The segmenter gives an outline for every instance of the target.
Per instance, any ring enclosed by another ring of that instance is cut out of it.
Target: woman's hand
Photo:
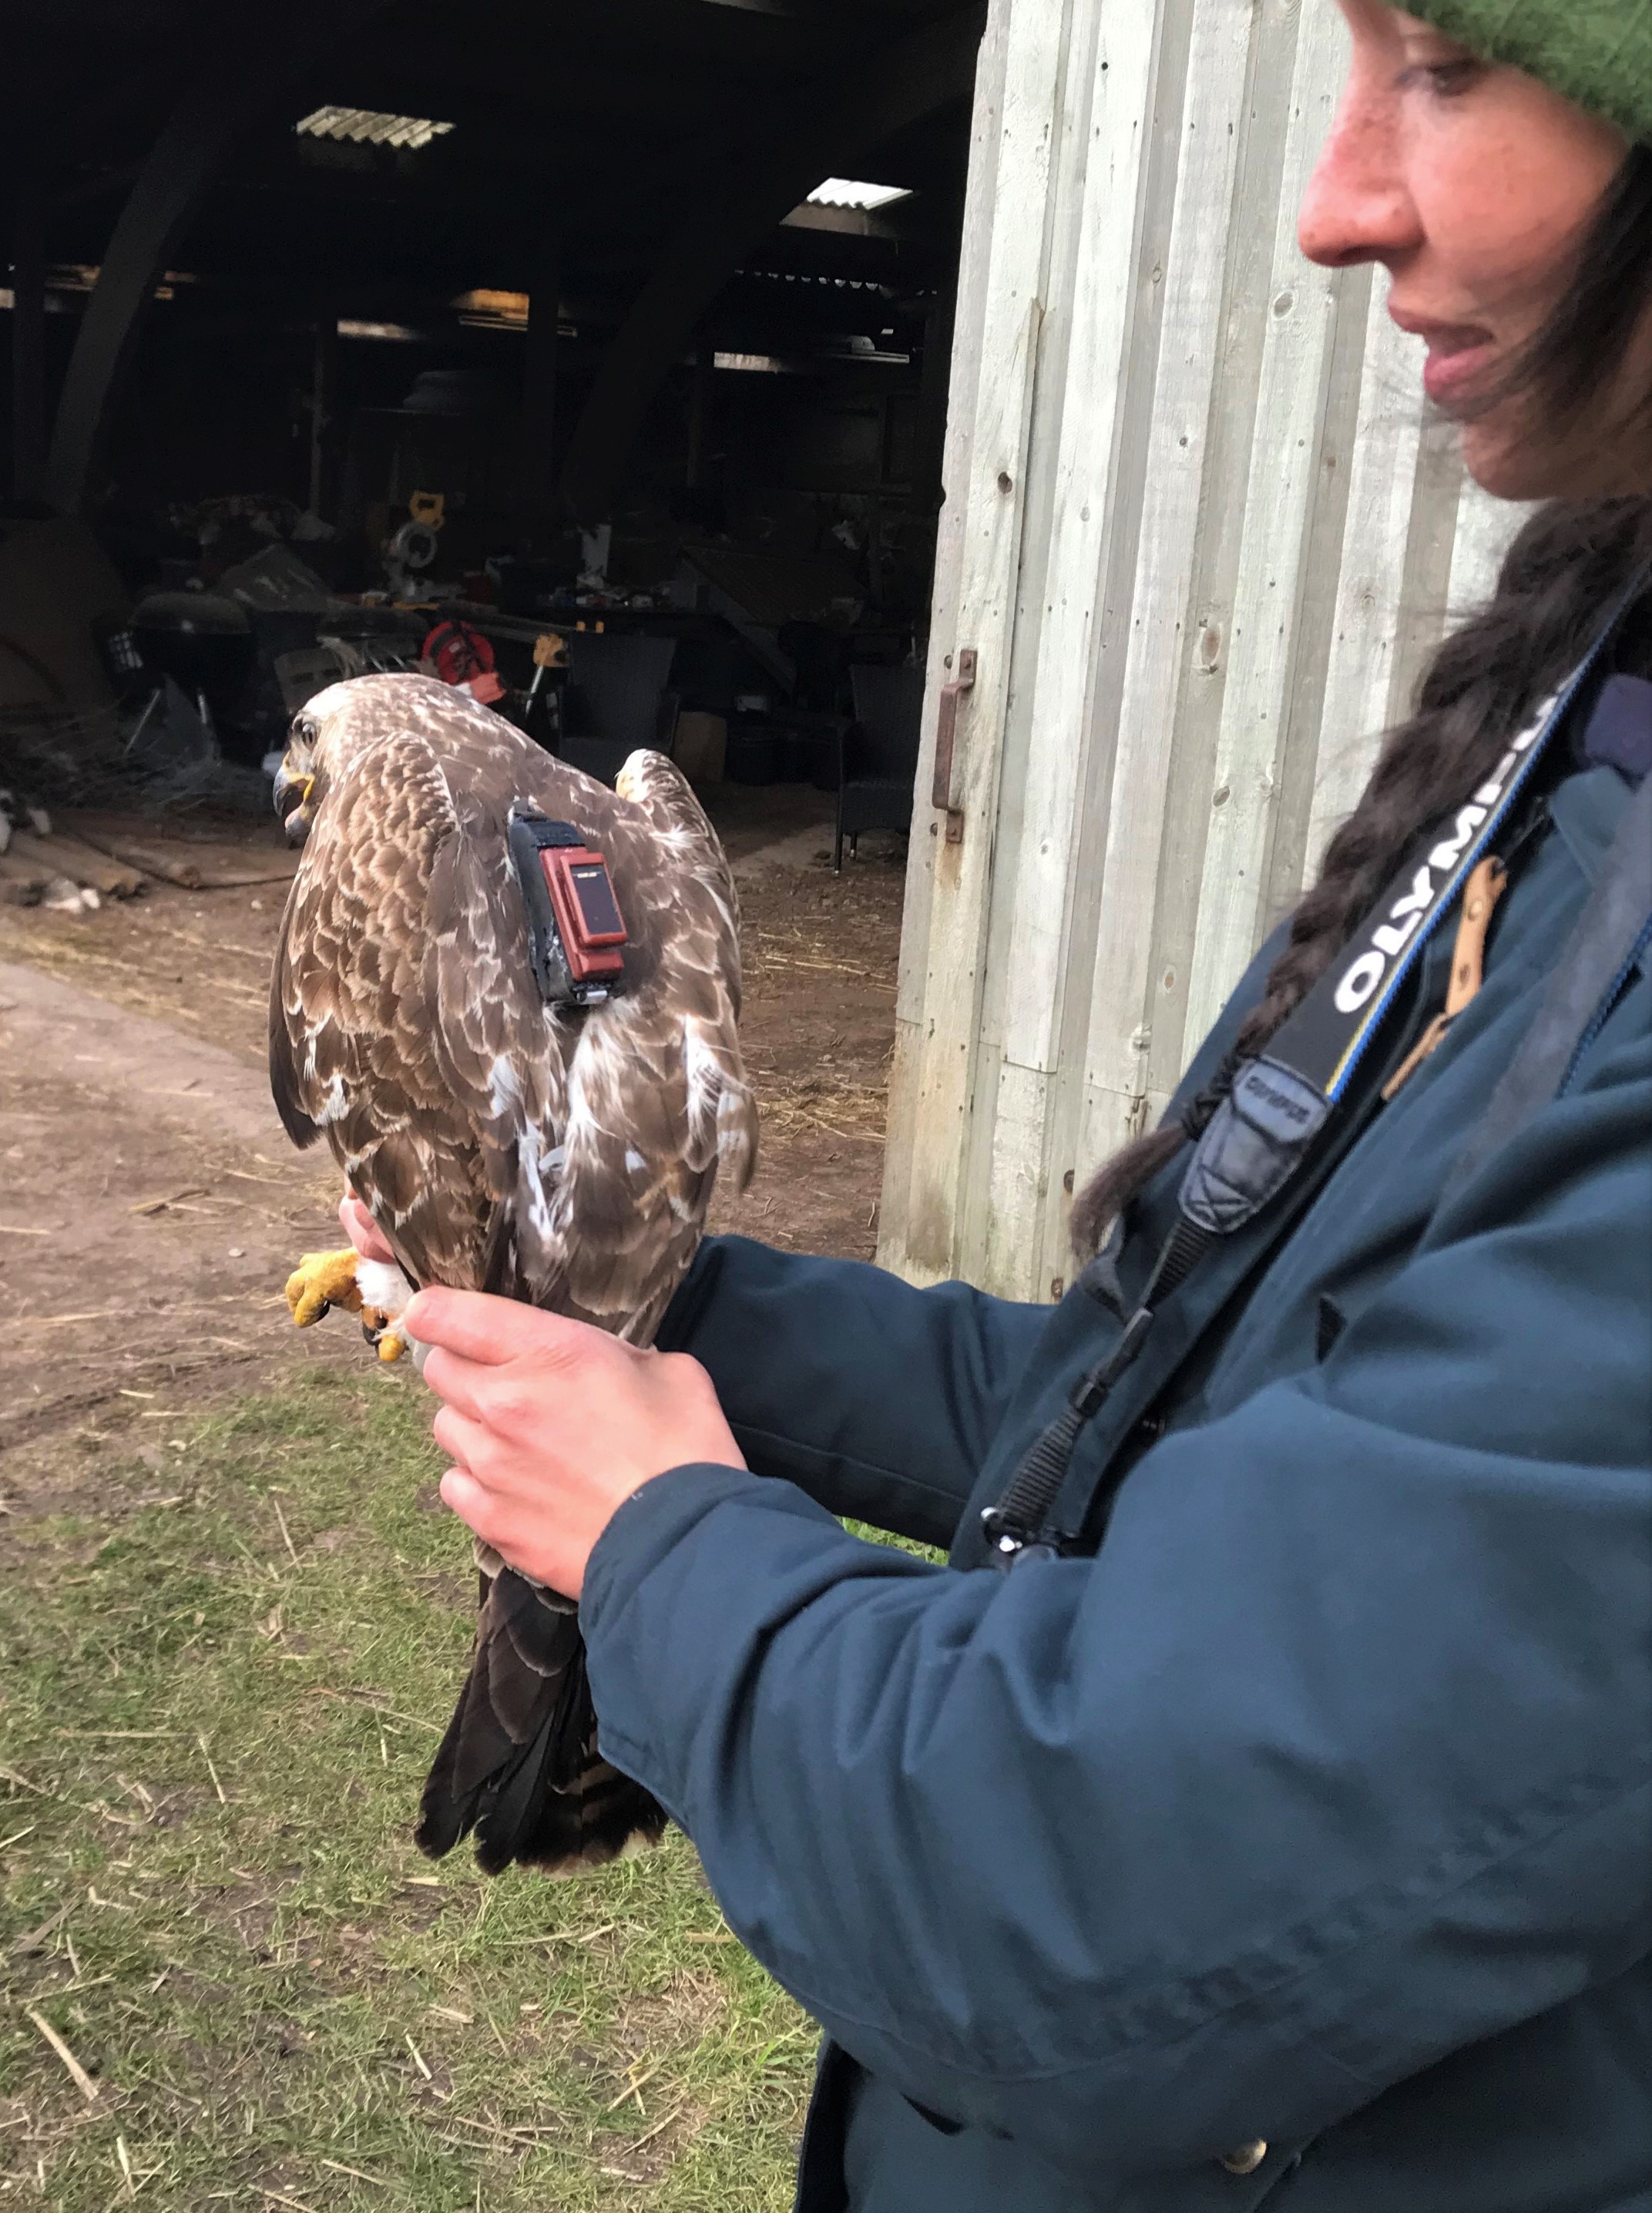
[[[430,1349],[424,1379],[444,1402],[433,1426],[437,1443],[454,1463],[440,1486],[445,1502],[509,1564],[570,1598],[580,1596],[590,1553],[618,1508],[643,1484],[673,1468],[691,1464],[745,1466],[704,1369],[687,1356],[637,1350],[594,1329],[512,1302],[469,1293],[433,1289],[418,1295],[402,1320],[408,1334]]]

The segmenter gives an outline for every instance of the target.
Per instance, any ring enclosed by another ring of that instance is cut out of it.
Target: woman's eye
[[[1442,98],[1458,97],[1472,89],[1486,74],[1487,64],[1477,57],[1466,55],[1441,62],[1413,65],[1404,71],[1399,82],[1403,88],[1417,87],[1428,89]]]

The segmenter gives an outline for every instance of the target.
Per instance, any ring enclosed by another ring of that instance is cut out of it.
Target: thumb
[[[501,1365],[531,1354],[561,1351],[581,1326],[512,1301],[477,1293],[436,1288],[421,1291],[410,1302],[399,1323],[411,1339],[429,1349],[439,1348],[479,1365]]]

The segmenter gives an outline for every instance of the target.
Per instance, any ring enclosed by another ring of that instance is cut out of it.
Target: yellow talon
[[[296,1326],[309,1327],[335,1306],[353,1313],[361,1312],[363,1300],[357,1281],[357,1254],[352,1247],[337,1251],[304,1255],[284,1286],[285,1296]]]
[[[387,1364],[400,1360],[406,1349],[406,1340],[394,1327],[393,1316],[384,1310],[363,1304],[360,1310],[363,1333],[369,1344],[374,1347],[379,1360]]]

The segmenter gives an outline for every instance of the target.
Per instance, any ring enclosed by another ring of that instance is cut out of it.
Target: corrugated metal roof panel
[[[375,143],[416,150],[456,127],[449,122],[332,106],[319,108],[294,125],[296,133],[342,143]]]
[[[908,188],[830,177],[807,197],[809,204],[869,212],[912,196]]]

